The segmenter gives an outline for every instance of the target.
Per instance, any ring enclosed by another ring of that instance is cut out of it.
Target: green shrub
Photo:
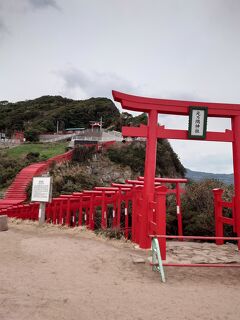
[[[103,184],[92,175],[88,174],[85,170],[80,164],[72,163],[65,163],[58,166],[53,167],[49,174],[53,176],[53,197],[59,196],[61,194],[70,194],[74,192],[80,192],[86,189],[91,190],[96,186],[100,186]]]
[[[110,148],[107,153],[111,161],[125,165],[130,166],[133,171],[138,173],[142,176],[144,174],[145,154],[145,142],[141,141],[135,141],[133,142],[114,146]],[[156,170],[156,175],[161,176],[172,177],[181,176],[181,177],[185,175],[185,169],[182,165],[176,153],[172,149],[168,141],[163,139],[159,139],[157,145]]]
[[[18,172],[28,164],[28,161],[25,159],[17,160],[8,158],[4,152],[1,152],[0,155],[1,159],[0,164],[0,188],[4,188],[9,186],[12,181],[15,177]]]
[[[26,141],[33,142],[38,142],[39,140],[39,132],[40,134],[39,130],[35,129],[27,129],[29,130],[25,130],[24,135],[24,136],[26,140]]]
[[[184,235],[195,235],[214,236],[215,234],[214,200],[212,190],[215,188],[221,188],[225,190],[224,195],[225,201],[231,201],[232,199],[233,190],[232,186],[228,186],[221,182],[217,180],[205,180],[198,182],[191,182],[186,185],[186,193],[182,197],[182,209],[183,227],[183,231]],[[167,222],[167,230],[168,234],[177,234],[177,223],[176,204],[175,197],[172,196],[168,197]],[[232,227],[226,227],[226,235],[232,234]],[[225,210],[225,215],[230,217],[231,213],[230,210]]]
[[[35,162],[39,160],[40,153],[38,152],[31,152],[26,155],[26,159],[30,162]]]

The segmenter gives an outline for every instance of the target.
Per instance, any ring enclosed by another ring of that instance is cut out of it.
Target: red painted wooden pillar
[[[70,198],[67,199],[67,203],[66,218],[66,225],[69,226],[71,225],[71,218],[70,203]]]
[[[55,224],[56,224],[57,216],[57,200],[53,200],[52,205],[53,214],[52,215],[52,223]]]
[[[59,224],[63,225],[64,223],[63,212],[64,200],[63,199],[58,201],[60,201],[59,217]]]
[[[236,199],[235,201],[235,196],[233,196],[232,201],[233,206],[232,207],[232,217],[234,222],[233,225],[233,232],[237,233],[236,232],[236,224],[235,209],[235,203]]]
[[[156,188],[156,234],[159,235],[166,235],[166,199],[167,187],[163,186],[160,186]],[[158,239],[161,253],[162,260],[166,260],[166,238],[160,238]]]
[[[125,206],[124,212],[125,216],[125,233],[124,231],[125,235],[125,238],[128,239],[129,233],[128,217],[128,211],[129,203],[129,199],[127,198],[126,197]]]
[[[183,235],[182,224],[182,220],[181,203],[181,198],[180,187],[180,183],[177,182],[176,185],[176,197],[177,213],[178,229],[178,235],[181,236]]]
[[[26,205],[23,205],[23,219],[27,219],[27,212],[26,207],[27,209]]]
[[[82,205],[82,196],[80,196],[79,200],[79,204],[78,213],[79,211],[78,218],[78,226],[82,226],[83,211],[82,208],[83,210]]]
[[[57,223],[60,224],[62,223],[61,212],[62,201],[59,199],[58,200],[58,210],[57,219]]]
[[[116,197],[114,196],[112,197],[111,195],[111,197],[113,201],[113,205],[112,218],[112,227],[115,228],[117,227],[117,218],[116,214],[117,208],[117,204]]]
[[[214,199],[214,203],[215,221],[215,236],[218,237],[223,237],[224,229],[223,231],[222,213],[222,203],[221,205],[223,190],[221,189],[213,189]],[[216,242],[217,245],[221,245],[225,242],[223,240],[219,239],[217,239]]]
[[[234,210],[235,219],[235,223],[237,235],[239,238],[240,234],[240,116],[236,116],[232,118],[232,128],[234,140],[232,145],[233,149],[233,156],[234,176],[235,196],[235,201],[234,206],[235,212]],[[240,241],[238,241],[238,248],[240,251]]]
[[[33,220],[34,220],[33,210],[34,206],[33,204],[30,204],[30,209],[29,207],[30,213],[30,219]]]
[[[121,211],[122,195],[122,191],[120,187],[119,189],[116,193],[117,199],[117,227],[120,228],[121,226]]]
[[[89,228],[90,218],[89,219],[90,215],[90,202],[87,206],[86,204],[85,211],[85,227],[86,225],[88,229]]]
[[[143,214],[145,213],[146,216],[146,212],[144,211],[143,198],[143,190],[142,186],[136,186],[135,207],[135,218],[136,216],[135,222],[136,220],[135,227],[135,242],[140,245],[141,233],[141,223]]]
[[[73,202],[72,207],[73,212],[72,217],[72,226],[75,227],[76,225],[77,210],[77,204],[76,202],[77,200],[73,198],[72,199]]]
[[[25,219],[24,214],[24,205],[21,205],[21,219]]]
[[[45,212],[46,222],[49,222],[49,215],[50,207],[51,203],[47,203],[46,206]]]
[[[85,205],[86,209],[85,207],[86,211],[85,209],[86,215],[86,219],[88,227],[90,223],[90,211],[91,201],[91,197],[90,195],[88,199],[85,203]]]
[[[55,205],[56,209],[56,224],[59,224],[59,216],[60,206],[60,202],[61,201],[57,200]]]
[[[106,195],[104,191],[103,191],[102,195],[101,210],[101,228],[106,229],[107,225],[107,212],[106,199]]]
[[[144,176],[144,185],[143,198],[142,215],[140,223],[140,235],[139,244],[141,248],[150,248],[151,244],[151,241],[148,235],[149,230],[148,229],[149,216],[151,215],[151,210],[149,204],[154,198],[154,188],[156,165],[157,139],[158,116],[158,112],[155,110],[150,110],[148,118],[148,131],[146,145],[145,171]]]
[[[136,214],[137,216],[136,209],[136,190],[134,186],[131,191],[132,203],[132,241],[135,242],[136,242],[136,229],[137,221]],[[126,195],[125,196],[126,198]]]
[[[37,220],[38,218],[39,207],[39,203],[36,203],[34,206],[34,220]]]
[[[32,204],[29,204],[28,213],[28,219],[32,220]]]
[[[91,194],[90,199],[89,215],[89,226],[90,230],[94,230],[94,196],[95,195]]]

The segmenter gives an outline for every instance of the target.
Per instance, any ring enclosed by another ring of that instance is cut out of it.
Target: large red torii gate
[[[153,200],[154,194],[154,183],[156,167],[156,162],[157,140],[159,138],[188,140],[188,130],[183,130],[167,129],[163,126],[158,126],[158,113],[162,114],[183,115],[188,116],[191,107],[203,107],[207,108],[209,117],[216,117],[231,118],[232,129],[224,132],[207,132],[205,141],[231,142],[233,151],[234,184],[235,188],[235,201],[234,205],[235,209],[236,231],[239,238],[240,234],[240,104],[215,103],[186,101],[158,99],[142,97],[130,95],[116,91],[112,92],[114,100],[121,103],[123,109],[148,113],[148,126],[142,125],[139,127],[123,127],[122,132],[123,136],[141,137],[145,137],[147,141],[146,146],[145,168],[144,175],[144,193],[143,210],[144,214],[141,220],[140,233],[145,236],[141,237],[140,248],[150,248],[150,238],[148,238],[148,225],[151,214],[151,210],[149,204]]]

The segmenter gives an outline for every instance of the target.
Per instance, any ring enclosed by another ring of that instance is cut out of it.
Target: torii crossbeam
[[[234,179],[235,191],[235,214],[237,235],[240,236],[240,104],[213,103],[205,102],[187,101],[169,100],[141,97],[130,95],[116,91],[112,91],[114,100],[121,103],[123,109],[148,113],[148,126],[142,125],[139,127],[123,127],[122,132],[123,136],[140,137],[145,137],[147,141],[146,150],[144,180],[144,206],[143,210],[144,214],[141,225],[141,232],[144,236],[141,238],[140,247],[145,248],[150,248],[150,240],[148,237],[148,224],[150,213],[149,203],[153,201],[154,191],[154,183],[156,167],[156,162],[157,140],[159,138],[188,140],[188,130],[182,130],[167,129],[163,126],[158,126],[158,114],[184,115],[188,117],[191,107],[202,107],[207,108],[209,117],[214,117],[231,118],[232,130],[225,130],[225,132],[207,132],[205,141],[212,141],[231,142],[233,150]]]

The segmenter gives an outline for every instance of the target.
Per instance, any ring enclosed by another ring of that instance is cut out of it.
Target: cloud
[[[99,96],[112,98],[112,89],[125,92],[129,92],[129,93],[138,91],[139,88],[135,86],[130,82],[113,73],[101,73],[99,72],[87,73],[79,69],[71,68],[72,69],[59,71],[54,73],[59,76],[63,79],[64,83],[65,89],[72,91],[76,90],[80,90],[86,97],[95,97]]]
[[[187,168],[193,170],[209,172],[218,173],[233,173],[232,151],[232,147],[230,143],[220,142],[199,141],[191,140],[169,140],[174,150],[178,155],[183,165]]]
[[[31,9],[40,9],[49,8],[47,7],[53,8],[59,10],[61,9],[58,3],[58,0],[23,0],[19,1],[13,0],[0,0],[0,12],[6,16],[14,14],[24,14],[30,11],[28,10]]]
[[[6,25],[2,19],[1,18],[0,16],[0,39],[7,34],[9,34],[9,31]]]
[[[0,32],[4,32],[6,27],[5,28],[5,23],[4,25],[3,21],[0,20]]]
[[[15,1],[17,0],[0,0],[0,39],[2,40],[6,35],[10,35],[12,32],[11,27],[14,26],[16,19],[17,19],[23,16],[30,11],[30,12],[35,9],[53,8],[57,10],[61,10],[60,6],[58,5],[57,0],[22,0],[18,2]],[[7,22],[7,26],[5,22],[5,20]],[[1,47],[1,42],[0,45]]]
[[[37,9],[43,9],[47,7],[51,7],[56,9],[59,10],[60,8],[59,6],[55,0],[29,0],[29,1],[32,6],[33,7]]]

